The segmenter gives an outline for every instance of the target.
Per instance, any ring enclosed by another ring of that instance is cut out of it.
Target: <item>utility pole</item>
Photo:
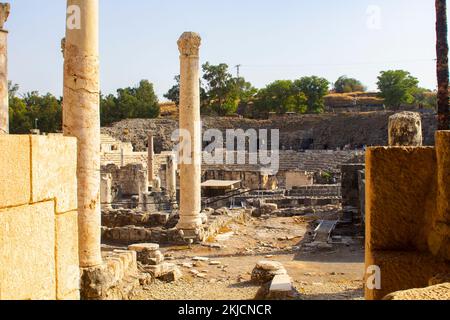
[[[241,78],[240,77],[240,69],[242,65],[240,64],[236,65],[235,67],[237,70],[237,79]]]

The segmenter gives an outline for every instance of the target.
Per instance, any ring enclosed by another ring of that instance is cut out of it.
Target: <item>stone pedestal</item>
[[[200,99],[199,72],[199,50],[201,42],[201,38],[198,34],[191,32],[186,32],[180,38],[178,42],[180,54],[181,69],[180,76],[180,127],[181,135],[185,132],[190,134],[191,144],[181,141],[183,145],[190,145],[191,150],[182,150],[180,156],[180,192],[181,196],[180,203],[180,218],[177,228],[184,231],[191,231],[201,229],[202,224],[202,220],[200,216],[201,208],[201,147],[202,149],[201,136]],[[190,161],[185,161],[188,157]]]
[[[9,3],[1,3],[0,6],[0,134],[9,134],[9,106],[8,83],[8,66],[7,47],[8,31],[4,30],[3,27],[4,24],[7,20],[9,15],[10,7]]]
[[[100,124],[99,91],[98,26],[98,0],[67,0],[68,7],[64,55],[64,87],[63,110],[63,125],[64,135],[76,137],[78,141],[78,162],[77,167],[78,189],[79,230],[79,245],[80,267],[85,268],[95,267],[102,264],[101,249],[101,215],[100,192]]]
[[[402,112],[389,117],[389,146],[393,147],[410,146],[418,147],[422,146],[423,142],[422,133],[422,124],[421,117],[419,113],[411,112]]]

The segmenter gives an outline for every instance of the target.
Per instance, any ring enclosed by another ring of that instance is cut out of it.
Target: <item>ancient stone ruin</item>
[[[369,300],[450,299],[450,131],[436,131],[427,122],[433,118],[410,112],[394,114],[383,113],[352,115],[365,123],[382,122],[382,137],[332,138],[315,121],[323,122],[319,116],[261,121],[219,119],[209,119],[201,127],[199,71],[201,36],[193,32],[184,32],[177,41],[180,57],[180,102],[178,122],[162,118],[145,122],[146,126],[134,127],[135,121],[125,121],[108,128],[100,129],[99,38],[99,0],[67,0],[68,18],[79,8],[81,25],[78,29],[68,22],[62,43],[64,66],[63,134],[8,135],[7,32],[4,28],[10,9],[9,4],[0,4],[0,182],[0,300],[29,300],[226,299],[298,300],[307,299],[365,299]],[[272,135],[243,143],[256,146],[256,150],[216,149],[227,159],[261,159],[262,147],[280,145],[264,155],[278,158],[276,171],[268,163],[208,162],[202,137],[207,125],[226,130],[231,121],[242,130],[280,129],[280,142]],[[351,121],[332,115],[326,125]],[[169,142],[175,129],[179,129],[179,138]],[[187,148],[174,149],[176,143]]]

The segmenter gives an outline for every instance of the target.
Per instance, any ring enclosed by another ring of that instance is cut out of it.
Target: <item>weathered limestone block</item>
[[[165,282],[173,282],[177,281],[182,278],[183,275],[181,271],[178,267],[175,267],[175,268],[167,273],[159,277],[158,279]]]
[[[80,278],[78,244],[78,211],[74,211],[69,213],[61,214],[56,216],[56,254],[57,288],[57,299],[62,300],[79,300],[80,296],[79,290]]]
[[[0,300],[53,300],[57,299],[56,292],[55,247],[55,228],[54,201],[0,210]]]
[[[76,177],[77,167],[77,161],[75,160],[77,156],[77,142],[75,138],[71,138],[60,136],[53,135],[49,136],[31,136],[32,178],[32,202],[38,202],[51,199],[56,200],[56,213],[62,213],[77,210],[78,205],[77,200],[77,181]]]
[[[141,252],[145,250],[151,251],[155,251],[159,250],[160,247],[159,244],[149,243],[144,243],[142,244],[134,244],[129,246],[128,249],[128,250],[137,252],[137,253]]]
[[[437,210],[433,220],[432,232],[429,235],[429,246],[432,253],[450,262],[450,131],[438,131],[436,135],[437,171],[438,194],[437,195]]]
[[[30,182],[31,178],[30,136],[0,135],[0,161],[2,168],[0,171],[0,208],[2,208],[23,205],[29,203],[31,196],[31,186]]]
[[[421,289],[415,289],[397,292],[390,294],[383,299],[386,300],[395,300],[406,301],[410,300],[415,301],[419,300],[436,301],[446,301],[450,300],[450,283],[441,284]]]
[[[136,252],[129,250],[114,250],[114,253],[119,255],[122,260],[123,260],[125,267],[125,269],[130,270],[137,270],[137,256]]]
[[[389,146],[393,147],[406,146],[413,146],[418,147],[422,146],[423,142],[422,133],[422,122],[421,117],[419,113],[411,112],[402,112],[389,117]]]
[[[155,278],[161,278],[173,272],[177,272],[174,270],[178,269],[176,265],[172,263],[161,263],[163,264],[155,265],[150,265],[144,266],[142,267],[145,272],[149,273]]]
[[[153,251],[145,249],[146,250],[140,251],[137,255],[137,260],[141,263],[145,265],[158,265],[164,262],[164,256],[159,250],[155,251]]]
[[[431,216],[434,209],[432,205],[436,198],[436,154],[434,148],[391,148],[377,147],[368,149],[366,157],[367,164],[366,169],[366,238],[367,250],[395,250],[408,251],[420,248],[424,251],[428,249],[427,239],[428,229],[427,216]]]
[[[391,251],[372,251],[366,253],[366,266],[376,266],[380,267],[381,273],[381,289],[370,290],[366,287],[366,300],[380,300],[390,293],[403,290],[407,290],[413,288],[419,288],[428,287],[430,279],[439,274],[450,273],[450,264],[444,262],[437,259],[430,254],[417,252],[413,251],[409,252]]]
[[[280,275],[287,275],[287,271],[282,264],[278,262],[268,261],[259,261],[253,271],[251,276],[252,282],[260,284],[265,284],[263,283],[269,282],[273,280],[275,276]]]
[[[272,281],[270,285],[268,294],[266,298],[269,300],[288,300],[293,299],[299,296],[299,295],[295,288],[293,284],[292,279],[289,275],[276,275]]]

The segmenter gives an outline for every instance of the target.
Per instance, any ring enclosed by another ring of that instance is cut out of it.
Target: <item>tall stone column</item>
[[[152,133],[149,133],[148,136],[148,181],[150,185],[153,185],[154,179],[155,181],[154,168],[154,138]]]
[[[64,135],[78,138],[78,165],[77,169],[78,187],[79,237],[80,267],[85,268],[96,267],[102,265],[101,248],[101,212],[100,189],[100,124],[99,91],[98,0],[67,0],[67,19],[64,55],[64,87],[63,110],[63,125]]]
[[[177,190],[176,186],[177,180],[176,171],[177,173],[177,166],[176,162],[175,157],[174,155],[169,155],[167,161],[166,183],[167,187],[167,191],[168,195],[172,201],[176,200]]]
[[[7,45],[8,31],[4,29],[4,24],[7,20],[9,16],[10,10],[10,3],[0,3],[0,134],[9,134],[9,106],[8,83],[8,68]]]
[[[180,218],[177,228],[184,231],[199,230],[202,225],[201,212],[201,147],[202,149],[201,136],[200,99],[199,72],[199,50],[201,43],[201,39],[198,34],[191,32],[187,32],[182,34],[178,42],[180,54],[181,69],[180,76],[180,124],[181,140],[184,131],[189,132],[191,141],[190,142],[191,150],[181,150],[180,159]],[[189,145],[184,141],[180,141],[181,145]],[[190,157],[190,161],[185,160]]]

